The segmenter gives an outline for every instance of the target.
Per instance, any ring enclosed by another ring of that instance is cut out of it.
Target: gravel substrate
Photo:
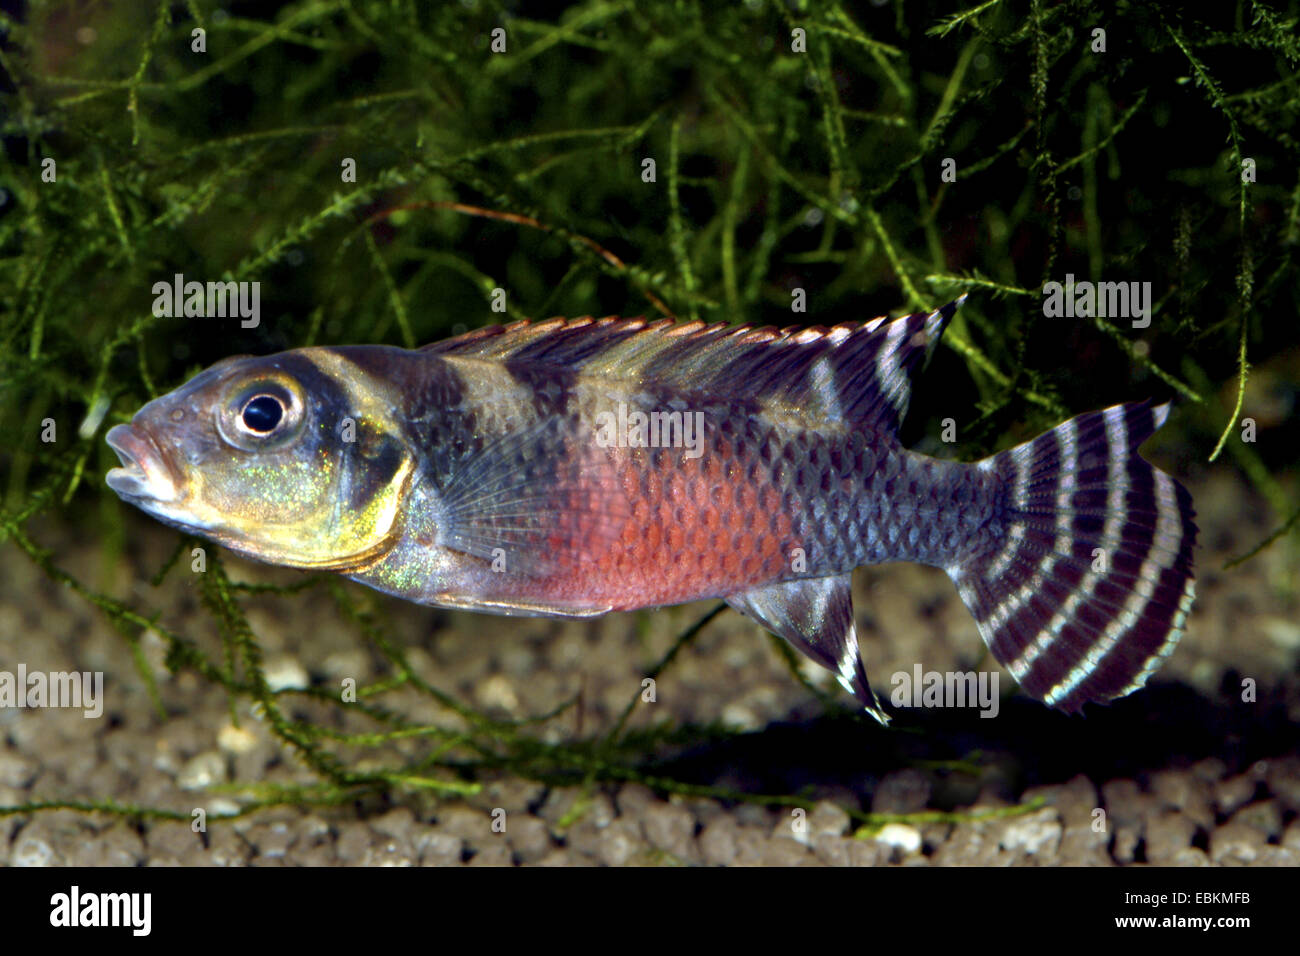
[[[658,678],[655,703],[639,704],[629,726],[720,721],[741,732],[648,752],[647,773],[694,784],[804,797],[780,807],[660,795],[638,784],[549,786],[500,774],[471,797],[440,799],[406,790],[329,808],[275,807],[195,833],[187,822],[130,823],[107,814],[62,810],[0,817],[0,865],[498,865],[651,864],[888,865],[1050,864],[1297,865],[1300,861],[1299,627],[1294,598],[1296,550],[1287,540],[1228,573],[1218,569],[1270,529],[1228,478],[1194,485],[1204,546],[1198,554],[1199,599],[1187,636],[1150,688],[1084,718],[1067,718],[1020,697],[1004,672],[999,717],[985,720],[975,711],[894,710],[894,726],[884,731],[844,713],[830,713],[796,680],[758,628],[730,611],[716,618]],[[226,693],[190,673],[168,674],[162,639],[146,634],[140,648],[157,678],[169,719],[158,718],[124,640],[99,612],[73,593],[51,583],[10,545],[0,555],[0,670],[99,670],[105,672],[105,714],[88,720],[79,711],[0,709],[0,807],[42,800],[117,801],[215,817],[239,805],[228,784],[311,784],[317,780],[241,701],[234,726]],[[533,619],[508,620],[418,608],[374,596],[387,632],[425,679],[489,714],[516,719],[546,713],[581,690],[583,706],[528,731],[550,742],[589,739],[612,727],[648,670],[709,604],[579,624]],[[883,696],[895,671],[991,669],[973,623],[943,573],[909,565],[858,572],[858,620],[870,674]],[[336,686],[348,676],[364,683],[386,676],[379,656],[359,639],[320,591],[246,599],[273,686]],[[33,531],[60,566],[188,636],[219,661],[220,643],[187,569],[176,569],[159,589],[147,583],[176,541],[170,532],[132,514],[126,560],[105,568],[102,549],[57,527]],[[860,838],[848,810],[904,816],[930,810],[965,816],[1037,801],[1042,807],[1014,816],[939,822],[896,820]],[[406,689],[383,699],[411,720],[453,725],[445,710]],[[376,750],[339,751],[364,769],[429,748],[419,740]],[[292,583],[297,574],[226,560],[238,579]],[[306,701],[300,715],[329,722],[329,706]],[[833,693],[834,684],[810,668],[806,676]],[[1255,701],[1242,701],[1244,680],[1254,681]]]

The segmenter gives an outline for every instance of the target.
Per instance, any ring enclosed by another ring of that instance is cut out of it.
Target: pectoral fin
[[[621,533],[632,509],[622,489],[608,481],[610,450],[585,446],[574,450],[566,440],[564,421],[554,418],[498,436],[451,468],[438,491],[441,510],[440,545],[488,561],[500,561],[503,572],[537,578],[571,571],[576,567],[599,573],[598,562]]]
[[[726,602],[740,612],[756,620],[837,676],[839,684],[859,699],[869,714],[884,726],[890,721],[869,685],[867,675],[859,653],[851,597],[851,575],[791,581],[749,590],[729,596]]]

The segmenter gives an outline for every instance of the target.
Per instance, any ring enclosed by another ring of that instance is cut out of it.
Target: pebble
[[[514,853],[522,863],[536,862],[546,857],[554,848],[547,825],[543,820],[522,813],[508,817],[507,836]]]
[[[620,813],[615,807],[615,803],[605,793],[595,793],[586,800],[582,813],[582,818],[598,828],[603,828],[615,819]],[[661,802],[656,799],[655,804]]]
[[[1231,821],[1215,829],[1211,835],[1209,856],[1214,863],[1222,865],[1242,865],[1254,862],[1265,845],[1265,840],[1262,834],[1254,827],[1241,822]]]
[[[825,800],[816,804],[808,818],[808,831],[815,845],[819,840],[829,837],[840,837],[849,831],[851,821],[848,813],[838,805]]]
[[[1022,817],[1011,818],[1004,823],[999,844],[1003,849],[1033,857],[1039,862],[1051,862],[1058,852],[1063,832],[1063,828],[1055,809],[1047,807]]]
[[[1067,826],[1062,837],[1060,852],[1061,861],[1072,866],[1113,866],[1116,862],[1111,856],[1108,849],[1110,837],[1107,832],[1093,830],[1090,822],[1082,826]]]
[[[511,817],[528,814],[532,808],[541,801],[546,791],[545,785],[526,780],[500,779],[491,781],[478,793],[470,796],[467,800],[472,806],[489,812],[499,807],[505,810]]]
[[[1178,770],[1161,770],[1151,775],[1149,783],[1149,791],[1160,801],[1163,806],[1177,810],[1183,809],[1191,799],[1193,783],[1201,782],[1195,775]]]
[[[434,828],[427,828],[416,837],[416,847],[419,852],[419,861],[424,866],[437,866],[460,865],[464,850],[464,841],[456,835]]]
[[[321,668],[334,687],[341,690],[342,686],[341,681],[350,678],[361,684],[370,679],[371,675],[370,656],[360,648],[344,651],[339,651],[329,654],[321,664]]]
[[[1300,854],[1290,848],[1270,845],[1266,845],[1261,850],[1256,865],[1271,867],[1294,867],[1300,864]]]
[[[1267,781],[1269,791],[1276,796],[1284,808],[1292,813],[1300,813],[1300,757],[1287,757],[1269,761]]]
[[[728,815],[728,811],[717,801],[709,799],[681,797],[678,802],[690,811],[698,823],[702,826],[720,818]]]
[[[890,823],[881,828],[879,832],[874,835],[874,839],[878,842],[897,849],[905,854],[914,853],[920,850],[922,843],[921,832],[911,825],[896,823]]]
[[[987,825],[979,823],[972,823],[963,825],[954,826],[946,839],[937,844],[932,860],[936,866],[987,866],[996,863],[1000,854],[997,841],[989,838]]]
[[[54,848],[57,840],[39,820],[25,826],[11,846],[8,865],[15,867],[41,867],[62,865],[66,862]]]
[[[537,812],[539,817],[552,825],[553,829],[557,827],[560,821],[568,817],[574,805],[580,797],[582,792],[580,788],[557,788],[549,791]]]
[[[616,799],[617,809],[620,814],[632,817],[638,816],[646,809],[662,802],[652,790],[640,784],[626,784],[619,789]]]
[[[252,855],[252,850],[242,837],[227,825],[208,829],[209,845],[205,854],[205,862],[215,866],[227,867],[247,865]],[[333,855],[331,845],[330,851],[331,863]],[[302,865],[311,865],[298,862]]]
[[[154,628],[148,628],[140,635],[138,646],[145,662],[155,681],[162,683],[169,682],[174,676],[170,669],[166,666],[166,658],[169,646],[164,638]]]
[[[1066,827],[1081,826],[1090,827],[1095,819],[1095,810],[1101,806],[1099,792],[1091,779],[1081,774],[1055,789],[1053,801]]]
[[[1142,837],[1142,832],[1138,825],[1125,823],[1116,827],[1112,853],[1115,860],[1120,863],[1125,864],[1133,863],[1136,858],[1137,849]]]
[[[278,656],[267,661],[264,670],[267,685],[272,692],[293,689],[304,689],[310,686],[310,678],[307,671],[295,656]]]
[[[928,854],[936,847],[947,839],[952,828],[951,824],[943,822],[930,822],[919,825],[922,837],[922,852]]]
[[[1203,850],[1197,847],[1190,847],[1179,850],[1171,864],[1178,867],[1190,867],[1199,866],[1208,867],[1213,865],[1210,859]]]
[[[1294,651],[1300,648],[1300,625],[1286,619],[1278,617],[1262,617],[1259,622],[1259,630],[1265,634],[1279,647],[1288,651]]]
[[[1167,810],[1147,821],[1145,833],[1145,854],[1148,863],[1159,865],[1177,865],[1175,861],[1183,850],[1190,848],[1196,829],[1196,823],[1184,814]]]
[[[416,824],[413,812],[409,808],[399,807],[369,821],[371,827],[384,836],[401,841],[409,841],[413,830]]]
[[[1109,825],[1114,826],[1121,824],[1137,824],[1158,805],[1156,798],[1142,792],[1136,781],[1129,779],[1116,779],[1103,784],[1101,788],[1102,804],[1106,812]]]
[[[329,824],[320,817],[314,814],[310,814],[297,820],[298,839],[294,845],[301,847],[305,846],[332,845],[334,838]]]
[[[155,805],[176,799],[177,783],[174,775],[160,771],[150,767],[141,771],[136,778],[134,794],[138,802],[144,805]]]
[[[1212,804],[1212,788],[1208,782],[1193,774],[1178,770],[1156,772],[1152,779],[1152,793],[1167,806],[1180,811],[1198,826],[1209,828],[1215,824],[1215,815]]]
[[[361,863],[374,838],[373,832],[367,824],[359,821],[352,821],[340,824],[335,846],[335,851],[339,861],[346,865],[356,865]]]
[[[643,854],[646,846],[642,833],[642,828],[628,818],[619,818],[600,830],[597,840],[597,858],[606,865],[621,866],[634,861],[637,856]]]
[[[676,860],[691,863],[699,861],[699,853],[695,838],[695,819],[686,808],[670,803],[659,802],[646,808],[640,820],[641,826],[650,845],[668,854]]]
[[[600,840],[601,830],[590,820],[583,819],[578,821],[566,831],[564,838],[565,846],[573,852],[593,860],[600,854]]]
[[[876,866],[884,862],[884,846],[876,841],[870,840],[851,839],[849,850],[849,865],[856,867]]]
[[[503,841],[498,843],[485,846],[476,853],[469,862],[471,866],[512,866],[514,863],[509,846]]]
[[[10,751],[0,751],[0,785],[17,789],[22,789],[28,787],[36,777],[39,767],[36,761],[20,754]]]
[[[562,833],[568,847],[586,857],[597,859],[601,852],[601,834],[617,817],[612,801],[603,792],[580,798],[569,813],[573,821],[567,830]]]
[[[235,755],[249,753],[256,747],[259,741],[258,736],[245,726],[236,726],[228,722],[219,730],[217,738],[218,747],[222,750]]]
[[[71,866],[102,866],[131,867],[138,866],[146,856],[145,844],[139,833],[123,822],[116,822],[90,839],[83,839],[72,844],[67,851],[67,863]]]
[[[1296,852],[1300,852],[1300,819],[1292,821],[1288,826],[1282,838],[1281,845]]]
[[[572,866],[574,862],[568,854],[562,850],[558,848],[536,863],[537,866],[544,867],[563,867]]]
[[[1229,816],[1252,799],[1256,790],[1256,781],[1251,774],[1241,774],[1236,776],[1220,780],[1213,786],[1213,801],[1220,814]]]
[[[707,864],[724,866],[731,864],[737,857],[737,837],[740,827],[732,817],[721,817],[706,825],[698,839],[703,859]]]
[[[176,785],[184,790],[201,790],[226,780],[226,761],[224,756],[216,751],[207,751],[188,760],[176,776]]]
[[[744,803],[734,808],[733,816],[740,826],[757,826],[768,830],[771,826],[774,816],[773,811],[762,805],[755,803]]]
[[[813,849],[817,859],[828,866],[842,867],[851,865],[852,856],[851,852],[854,845],[863,842],[840,836],[831,836],[823,835],[814,842]]]
[[[735,733],[747,733],[760,731],[766,722],[749,706],[740,702],[731,702],[724,707],[720,716],[721,723]]]
[[[537,656],[535,650],[521,643],[512,643],[502,649],[499,655],[499,659],[503,670],[511,676],[517,678],[524,678],[531,674],[537,665]]]
[[[737,834],[735,865],[750,866],[789,866],[806,865],[817,862],[815,857],[802,845],[792,839],[772,836],[755,828],[745,827]]]
[[[1256,801],[1241,808],[1232,816],[1232,822],[1237,822],[1253,828],[1260,832],[1267,843],[1278,840],[1282,833],[1282,812],[1277,799]]]
[[[360,861],[362,866],[395,866],[406,867],[415,866],[418,861],[409,845],[395,840],[390,840],[373,843],[367,848]]]
[[[295,837],[287,824],[280,822],[269,824],[258,824],[251,828],[244,834],[244,838],[254,849],[256,855],[266,857],[284,857],[294,842]]]
[[[461,837],[467,848],[478,851],[503,835],[492,831],[492,818],[488,813],[462,806],[453,806],[440,811],[438,815],[438,827],[443,831]]]
[[[520,702],[512,681],[504,674],[493,674],[476,685],[476,696],[479,706],[488,710],[501,711],[513,715],[520,712]]]
[[[203,851],[203,844],[200,835],[192,830],[190,824],[177,821],[161,821],[150,824],[144,838],[149,858],[159,855],[174,859],[178,864],[191,859],[197,860],[198,855]]]

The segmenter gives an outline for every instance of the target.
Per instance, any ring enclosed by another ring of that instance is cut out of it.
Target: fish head
[[[343,381],[335,369],[324,368],[309,355],[322,350],[304,349],[263,357],[239,356],[219,362],[174,391],[144,405],[128,424],[113,427],[105,438],[122,462],[105,476],[108,486],[125,500],[167,524],[211,539],[256,560],[297,567],[340,570],[362,568],[392,547],[400,533],[402,508],[415,460],[392,416],[391,405],[367,395],[365,381]]]

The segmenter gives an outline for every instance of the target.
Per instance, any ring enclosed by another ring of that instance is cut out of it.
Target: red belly
[[[612,522],[598,509],[579,509],[574,538],[563,535],[552,543],[556,554],[566,553],[579,560],[550,583],[571,596],[621,609],[672,604],[729,594],[776,580],[788,573],[801,544],[792,537],[791,517],[782,507],[783,495],[773,482],[772,469],[752,455],[741,454],[727,441],[706,447],[700,457],[687,458],[683,449],[610,449],[585,477],[594,499],[616,502],[617,518]]]

